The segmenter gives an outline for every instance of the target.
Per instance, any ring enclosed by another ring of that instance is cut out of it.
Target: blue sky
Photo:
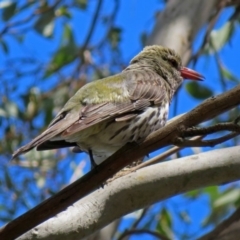
[[[123,58],[127,64],[132,57],[139,52],[142,48],[139,38],[143,32],[150,33],[154,25],[156,12],[162,10],[164,6],[159,0],[150,0],[146,1],[132,0],[130,1],[120,1],[120,8],[117,16],[115,22],[117,26],[123,29],[122,36],[122,40],[120,46]],[[37,57],[40,61],[44,61],[48,60],[50,55],[57,49],[61,40],[59,36],[61,35],[61,25],[64,21],[58,21],[56,26],[55,31],[57,37],[49,40],[45,39],[34,31],[29,32],[26,36],[25,41],[23,45],[19,45],[15,40],[8,38],[8,43],[11,50],[9,55],[4,55],[0,48],[0,65],[7,59],[19,57],[28,55]],[[187,210],[194,221],[189,224],[188,231],[193,234],[199,229],[202,219],[207,216],[209,209],[207,205],[207,197],[203,196],[195,203],[188,204],[186,199],[178,196],[173,198],[168,202],[161,203],[157,205],[157,209],[167,205],[173,213],[176,206],[184,211]],[[222,93],[222,88],[219,83],[219,76],[215,62],[212,56],[202,57],[194,68],[205,75],[206,79],[202,84],[213,89],[215,94]],[[220,56],[228,69],[240,78],[239,62],[236,58],[240,52],[240,47],[239,43],[240,35],[240,31],[236,31],[232,39],[231,43],[227,44],[220,52]],[[91,17],[96,5],[96,1],[89,1],[89,6],[87,10],[82,12],[78,11],[73,12],[74,19],[71,23],[74,27],[75,31],[74,33],[79,44],[83,42],[89,27]],[[187,93],[183,85],[179,93],[180,97],[177,110],[177,114],[187,112],[200,103],[201,101],[195,99]],[[23,92],[30,85],[38,84],[39,88],[44,91],[50,88],[57,83],[57,78],[50,82],[42,81],[37,81],[31,78],[26,78],[23,85],[19,86],[18,93]],[[96,31],[90,43],[95,43],[99,41],[104,34],[103,30],[103,26],[99,23]],[[222,14],[216,26],[216,29],[221,27],[231,13],[233,9],[226,9]],[[113,1],[105,0],[101,12],[105,14],[111,12],[113,5]],[[181,232],[186,230],[177,216],[175,216],[174,229]],[[197,37],[193,47],[196,50],[201,43],[204,31],[204,28]],[[235,86],[230,80],[227,84],[229,88]],[[124,229],[129,220],[120,227]],[[173,110],[171,107],[170,116],[173,117]],[[150,237],[145,237],[141,239],[154,239]],[[79,156],[76,158],[80,159],[86,156]],[[133,237],[130,239],[139,239],[139,237]],[[4,25],[0,22],[0,28]],[[189,154],[190,150],[184,153]]]

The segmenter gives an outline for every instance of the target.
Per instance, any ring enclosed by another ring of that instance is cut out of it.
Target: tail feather
[[[41,146],[43,147],[47,145],[46,143],[53,138],[59,135],[64,131],[76,121],[78,120],[79,116],[76,116],[72,115],[67,118],[65,118],[57,122],[53,125],[52,125],[41,134],[34,139],[30,142],[24,146],[20,148],[13,153],[12,158],[13,159],[17,157],[22,154],[27,152],[34,148],[39,146],[39,149],[37,150],[44,150]],[[66,143],[67,146],[74,144],[75,143]],[[60,141],[60,145],[62,143],[61,139],[57,139]],[[53,145],[51,148],[47,148],[49,149],[53,149]],[[64,139],[62,139],[63,140],[64,142]]]
[[[32,141],[25,145],[20,148],[13,153],[12,158],[13,159],[24,153],[25,153],[31,150],[39,145],[40,145],[47,141],[53,137],[57,135],[57,133],[53,134],[54,132],[50,131],[52,132],[48,131],[52,128],[48,129],[34,139]],[[52,133],[52,134],[49,133],[53,132]]]
[[[37,150],[40,151],[55,149],[70,147],[77,147],[77,144],[74,142],[67,142],[63,140],[59,140],[61,141],[47,141],[43,143],[42,144],[37,146]]]

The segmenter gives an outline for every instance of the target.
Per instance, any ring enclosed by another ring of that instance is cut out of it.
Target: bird
[[[137,143],[145,138],[151,133],[163,127],[166,123],[168,116],[169,106],[176,91],[185,79],[200,81],[204,80],[204,76],[193,70],[183,66],[180,56],[172,49],[158,45],[152,45],[146,47],[130,61],[130,63],[123,71],[118,74],[94,81],[88,83],[79,89],[67,102],[49,125],[46,130],[27,144],[15,151],[12,156],[14,158],[35,148],[39,151],[53,149],[68,147],[74,147],[76,152],[80,150],[89,154],[91,163],[91,169],[94,168],[126,144],[130,142],[135,142]]]

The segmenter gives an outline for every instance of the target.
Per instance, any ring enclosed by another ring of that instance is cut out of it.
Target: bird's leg
[[[90,157],[91,167],[91,171],[94,169],[96,169],[97,172],[99,170],[95,167],[97,167],[97,165],[94,160],[92,150],[88,150],[88,151]],[[100,184],[100,186],[103,190],[105,184],[107,183],[104,182]]]
[[[93,170],[97,165],[94,160],[92,150],[88,150],[89,155],[91,164],[91,170]]]

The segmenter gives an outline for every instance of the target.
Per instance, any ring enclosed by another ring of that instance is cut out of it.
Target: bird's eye
[[[175,68],[178,68],[178,62],[174,59],[169,59],[170,64]]]

